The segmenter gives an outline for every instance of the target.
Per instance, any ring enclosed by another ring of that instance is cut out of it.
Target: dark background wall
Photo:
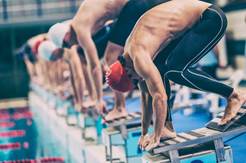
[[[19,97],[27,96],[28,89],[29,79],[25,66],[22,60],[18,59],[15,55],[15,51],[22,45],[31,37],[40,33],[47,32],[50,25],[54,24],[56,22],[72,18],[80,4],[81,4],[82,0],[43,0],[46,3],[51,3],[48,5],[41,5],[42,0],[34,0],[30,0],[30,2],[35,3],[32,10],[25,11],[31,8],[21,8],[20,5],[23,5],[25,0],[20,1],[14,0],[2,0],[0,3],[0,99]],[[229,38],[227,42],[227,48],[229,63],[232,63],[234,56],[239,54],[244,55],[245,42],[245,38],[237,40],[233,38]],[[223,9],[225,12],[229,12],[246,9],[246,0],[231,0],[231,3],[225,6]],[[10,5],[17,6],[20,11],[11,13],[8,9],[7,1]],[[15,21],[17,15],[20,23],[11,24],[11,21]],[[203,0],[213,3],[216,2],[213,0]],[[67,6],[59,5],[63,3],[68,5]],[[48,6],[49,8],[44,8],[44,6]],[[236,28],[235,31],[239,31]],[[51,5],[53,8],[51,9]]]
[[[27,96],[29,80],[29,78],[23,61],[15,56],[15,51],[31,37],[40,33],[46,32],[48,30],[49,26],[50,25],[44,25],[42,26],[29,26],[17,27],[13,27],[2,29],[0,31],[0,99],[19,97],[23,97]]]
[[[65,20],[72,18],[83,0],[0,0],[0,99],[27,96],[28,86],[29,79],[23,61],[19,60],[15,56],[15,51],[27,41],[31,37],[40,33],[43,33],[48,31],[49,26],[57,22]]]

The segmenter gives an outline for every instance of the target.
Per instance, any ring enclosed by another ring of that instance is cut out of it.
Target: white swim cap
[[[52,41],[53,41],[55,45],[59,48],[62,48],[63,41],[65,36],[68,31],[69,33],[70,27],[70,23],[57,23],[55,24],[51,27],[50,28],[48,32],[48,38]]]
[[[48,40],[47,40],[43,42],[42,42],[38,49],[38,53],[41,58],[47,61],[50,61],[52,54],[57,48],[53,42]]]

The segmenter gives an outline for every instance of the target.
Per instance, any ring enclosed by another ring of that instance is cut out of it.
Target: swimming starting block
[[[207,127],[197,129],[184,133],[179,133],[176,138],[167,140],[168,141],[162,141],[159,146],[151,150],[150,153],[154,154],[154,155],[163,153],[168,152],[171,162],[175,163],[179,163],[180,161],[178,150],[189,146],[193,146],[199,144],[203,144],[209,142],[213,142],[214,144],[215,151],[217,158],[217,162],[221,162],[225,161],[225,153],[224,146],[223,137],[229,136],[236,135],[246,132],[246,128],[245,109],[242,108],[239,112],[236,118],[226,125],[226,127],[222,129],[225,132],[221,132],[221,128],[216,128],[215,122],[216,123],[217,123],[219,118],[208,123]]]
[[[205,144],[197,145],[180,149],[178,151],[181,163],[216,163],[217,161],[216,157],[216,153],[215,151],[212,143],[207,143]],[[146,153],[142,158],[142,163],[170,163],[170,158],[165,154],[159,154],[153,155],[149,153]],[[233,163],[232,151],[231,147],[226,145],[224,149],[225,151],[225,157],[226,161],[222,163]]]
[[[96,113],[95,109],[92,107],[88,107],[86,113],[78,113],[78,126],[81,130],[81,135],[83,139],[88,140],[96,140],[98,136],[98,133],[89,136],[86,134],[88,130],[86,130],[90,128],[94,130],[96,131],[94,132],[97,132],[95,126],[96,128],[96,124],[98,116]]]
[[[246,124],[246,106],[243,106],[239,111],[236,116],[237,117],[234,117],[231,121],[224,125],[219,125],[218,123],[223,116],[224,112],[222,112],[215,118],[207,124],[206,123],[206,127],[211,129],[219,131],[224,132],[232,127],[233,128],[238,127],[236,126],[240,126],[241,123]]]
[[[139,156],[142,152],[142,151],[138,149],[138,140],[141,134],[141,112],[133,112],[126,115],[128,116],[118,118],[108,121],[104,121],[104,125],[107,127],[103,129],[102,134],[102,142],[105,146],[105,150],[107,161],[114,162],[112,161],[117,160],[117,158],[113,158],[113,152],[112,147],[115,146],[120,146],[124,148],[124,150],[126,158],[126,162],[128,162],[128,158],[135,157]]]
[[[130,113],[125,117],[116,118],[116,119],[108,121],[105,120],[104,123],[107,127],[112,128],[117,128],[119,129],[121,134],[123,138],[127,138],[127,130],[126,132],[127,126],[130,126],[132,124],[136,124],[136,121],[138,121],[138,124],[141,119],[141,112],[133,112],[131,113]]]

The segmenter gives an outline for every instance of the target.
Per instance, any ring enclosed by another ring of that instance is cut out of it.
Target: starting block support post
[[[177,150],[171,150],[167,153],[169,153],[169,156],[172,163],[180,163],[179,154]]]
[[[103,131],[102,139],[103,137],[103,143],[105,144],[107,161],[111,162],[120,159],[118,158],[113,158],[113,154],[114,150],[113,146],[120,146],[124,148],[118,148],[124,151],[126,157],[124,159],[126,163],[129,162],[129,158],[138,156],[137,145],[136,143],[135,145],[136,140],[135,140],[137,135],[138,137],[140,130],[139,126],[140,126],[141,113],[137,112],[136,113],[134,112],[135,113],[131,113],[126,117],[118,118],[114,120],[104,122],[106,123],[107,129],[106,127]],[[133,150],[129,148],[129,142],[134,142],[131,146],[133,145],[136,149],[136,151],[129,153],[129,149],[130,151]]]
[[[210,150],[214,151],[214,158],[218,163],[227,162],[232,162],[232,156],[227,153],[225,149],[227,149],[224,144],[223,138],[229,136],[237,135],[246,132],[246,110],[243,106],[238,112],[237,116],[230,122],[225,125],[219,125],[218,123],[222,117],[220,114],[206,125],[206,127],[201,128],[189,131],[189,132],[178,133],[176,137],[172,139],[161,142],[159,146],[152,149],[149,154],[150,154],[154,157],[156,155],[160,155],[168,153],[169,154],[169,158],[172,163],[180,163],[182,157],[178,156],[183,154],[178,152],[179,151],[186,148],[193,147],[201,145],[206,146],[204,145],[211,142],[212,147]]]
[[[225,153],[224,146],[223,138],[221,137],[222,138],[215,139],[214,142],[215,150],[217,158],[217,160],[219,163],[222,162],[226,161],[225,157]]]

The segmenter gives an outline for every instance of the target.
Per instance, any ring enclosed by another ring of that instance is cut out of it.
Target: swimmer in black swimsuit
[[[59,23],[51,27],[49,33],[50,39],[60,47],[65,43],[70,46],[75,44],[79,44],[79,46],[83,48],[84,52],[87,61],[90,74],[92,78],[92,83],[95,87],[96,101],[96,108],[99,113],[105,112],[106,103],[103,99],[103,78],[100,61],[97,52],[96,46],[94,41],[92,37],[110,21],[115,20],[118,16],[121,10],[128,1],[128,0],[84,0],[81,4],[77,12],[73,18],[70,23],[66,24],[66,25]]]
[[[167,102],[168,98],[167,91],[169,85],[167,79],[179,84],[203,91],[216,93],[227,98],[228,102],[225,112],[220,124],[224,124],[230,121],[237,113],[240,108],[246,101],[246,95],[226,85],[215,80],[205,73],[201,71],[191,68],[196,63],[214,47],[224,34],[227,23],[225,15],[220,9],[213,5],[201,1],[193,0],[188,0],[184,1],[178,0],[173,0],[159,5],[149,10],[139,19],[126,43],[123,56],[116,62],[111,65],[107,75],[107,81],[111,87],[119,91],[127,91],[132,88],[135,80],[144,81],[139,87],[150,97],[152,105],[144,106],[143,110],[142,125],[142,135],[139,143],[141,148],[148,150],[158,145],[162,136],[168,138],[175,137],[174,131],[167,126],[163,127],[167,117],[168,111]],[[151,136],[147,136],[148,129],[152,116],[152,111],[154,114],[154,132]],[[165,86],[163,84],[164,80]]]
[[[106,71],[110,65],[116,61],[119,56],[123,53],[125,43],[127,39],[139,18],[147,11],[157,5],[163,3],[167,2],[169,0],[131,0],[125,5],[120,14],[110,33],[109,40],[105,53],[104,60],[104,67]],[[107,120],[111,120],[115,118],[122,117],[126,116],[127,114],[125,103],[125,98],[123,94],[119,92],[115,91],[115,104],[114,109],[110,112],[109,112],[105,118]]]

